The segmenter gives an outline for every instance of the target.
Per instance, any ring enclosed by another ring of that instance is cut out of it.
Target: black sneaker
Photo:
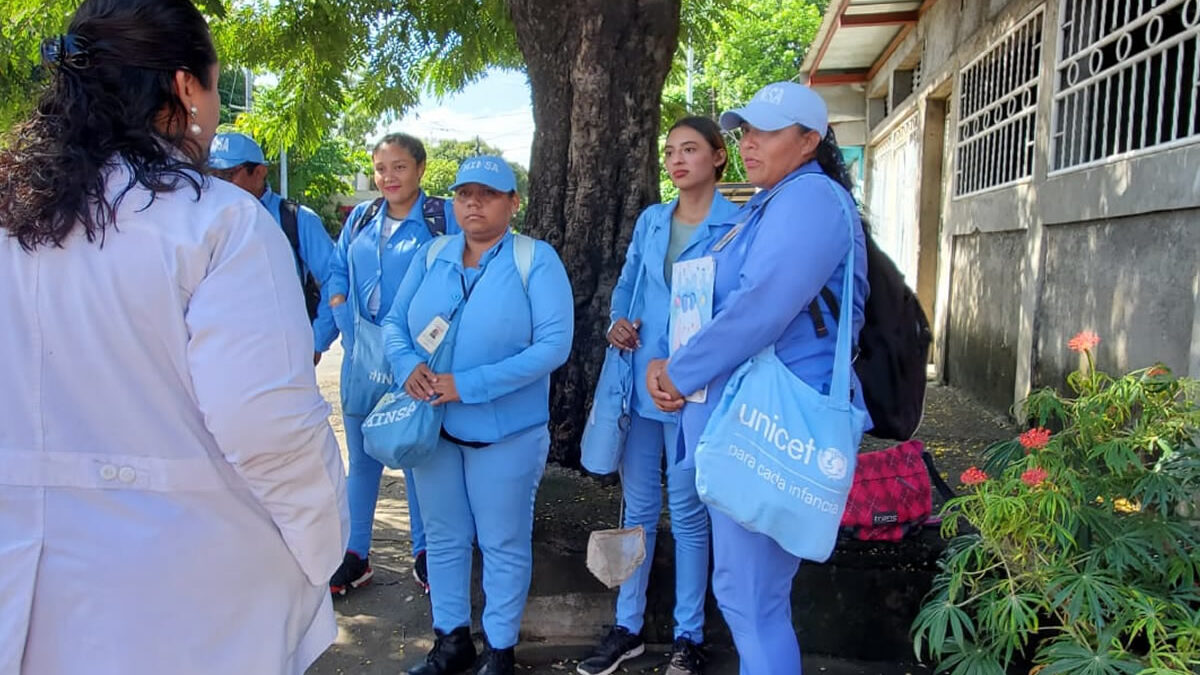
[[[429,593],[430,589],[428,581],[427,557],[425,549],[416,554],[413,569],[413,575],[418,584],[420,584],[425,594]]]
[[[373,571],[366,558],[360,558],[355,552],[346,551],[342,563],[332,576],[330,582],[331,594],[345,596],[349,590],[356,589],[368,584],[373,576]]]
[[[596,648],[591,656],[581,662],[576,669],[580,675],[610,675],[625,661],[644,654],[644,642],[640,636],[631,633],[625,628],[621,626],[614,626]]]
[[[499,649],[491,648],[489,644],[489,649],[484,662],[480,668],[476,671],[476,675],[514,675],[515,669],[514,649],[511,647],[503,649]]]
[[[688,638],[680,637],[675,640],[670,659],[665,675],[703,675],[704,658],[699,646]]]
[[[408,675],[448,675],[462,673],[472,666],[477,657],[476,649],[468,626],[462,626],[448,633],[444,633],[435,629],[436,640],[434,646],[426,657],[425,662],[409,670]]]

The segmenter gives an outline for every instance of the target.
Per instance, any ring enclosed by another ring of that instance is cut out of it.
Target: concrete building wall
[[[1067,373],[1079,366],[1078,356],[1067,349],[1067,340],[1082,329],[1094,330],[1102,339],[1097,352],[1098,367],[1116,374],[1162,362],[1181,375],[1189,370],[1191,338],[1196,317],[1196,288],[1200,280],[1200,209],[1156,213],[1089,223],[1046,227],[1045,235],[1043,285],[1036,317],[1037,332],[1033,386],[1062,386]]]
[[[1000,410],[1010,408],[1016,375],[1018,332],[1020,309],[1019,296],[1012,291],[1020,285],[1021,266],[1013,262],[1020,260],[1024,248],[1025,232],[979,233],[955,237],[951,267],[950,314],[945,336],[946,363],[945,378],[949,383],[972,392],[982,401]]]
[[[1178,371],[1200,376],[1200,172],[1200,142],[1111,159],[1101,166],[1056,172],[1050,170],[1058,44],[1060,3],[1056,0],[940,0],[931,6],[864,89],[869,114],[873,102],[888,95],[894,73],[920,61],[921,76],[914,93],[891,107],[882,119],[868,115],[868,148],[877,145],[914,112],[927,121],[931,106],[946,106],[939,233],[933,240],[928,225],[921,234],[924,249],[937,240],[936,259],[921,258],[922,269],[935,265],[937,280],[931,315],[935,331],[934,361],[942,377],[1004,410],[1035,386],[1061,384],[1065,373],[1077,366],[1064,343],[1079,330],[1092,329],[1101,335],[1100,365],[1114,372],[1162,361]],[[1044,11],[1032,175],[1010,186],[959,197],[953,191],[960,72],[994,42],[1040,7]],[[932,193],[922,177],[922,201]],[[929,173],[932,162],[925,161],[920,171]]]

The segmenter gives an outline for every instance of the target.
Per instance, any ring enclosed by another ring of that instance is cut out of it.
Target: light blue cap
[[[231,132],[217,134],[211,142],[208,165],[211,169],[222,170],[232,168],[247,163],[266,164],[264,154],[260,146],[250,137],[242,133]]]
[[[458,169],[455,182],[449,189],[452,191],[468,183],[478,183],[504,193],[515,191],[517,187],[515,174],[509,165],[504,159],[494,156],[481,155],[468,158],[462,161]]]
[[[744,123],[764,131],[773,131],[797,124],[817,132],[823,137],[828,130],[828,113],[826,104],[818,94],[808,87],[792,82],[785,81],[770,84],[760,89],[747,105],[723,113],[720,118],[721,127],[726,130],[734,129]]]

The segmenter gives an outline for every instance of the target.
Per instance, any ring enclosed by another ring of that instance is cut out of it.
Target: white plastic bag
[[[634,527],[592,531],[590,535],[587,550],[587,567],[592,574],[609,588],[617,587],[630,578],[646,558],[645,529],[639,525]]]

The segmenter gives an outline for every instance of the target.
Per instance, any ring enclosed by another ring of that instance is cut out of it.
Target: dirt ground
[[[408,528],[409,519],[402,471],[384,470],[370,559],[376,574],[371,585],[347,597],[334,600],[340,629],[337,641],[308,672],[312,675],[393,675],[421,662],[432,642],[430,602],[413,580]],[[1015,430],[1004,416],[983,407],[951,387],[930,386],[925,419],[918,435],[935,455],[941,473],[955,486],[963,469],[977,462],[982,450],[995,441],[1011,437]],[[561,542],[579,540],[579,532],[609,526],[616,521],[618,489],[575,481],[574,493],[552,488],[541,490],[536,509],[535,542]],[[577,640],[561,642],[552,641],[518,645],[519,672],[540,675],[574,672],[577,660],[587,655],[588,647]],[[928,672],[905,664],[858,663],[805,655],[805,672],[832,675],[896,675]],[[342,352],[337,342],[317,367],[318,383],[333,409],[330,421],[346,454],[337,390]],[[617,672],[622,673],[661,673],[665,665],[667,646],[658,645]],[[736,656],[729,647],[711,649],[708,675],[732,675],[737,672]],[[870,439],[864,449],[879,449],[888,444]],[[547,475],[571,472],[551,466]]]

